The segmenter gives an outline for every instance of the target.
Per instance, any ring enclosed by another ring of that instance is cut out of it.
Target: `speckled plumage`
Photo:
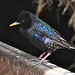
[[[35,21],[35,23],[33,27],[31,27],[31,29],[27,32],[29,33],[29,37],[31,37],[33,39],[35,39],[31,41],[31,39],[29,38],[30,41],[35,45],[35,41],[36,42],[36,46],[42,50],[45,51],[43,50],[48,51],[46,50],[50,51],[48,50],[52,51],[50,50],[56,51],[54,50],[59,49],[63,47],[59,46],[59,44],[57,44],[57,43],[53,41],[49,38],[42,34],[41,31],[47,35],[54,37],[56,37],[56,35],[54,33],[53,29],[47,24],[42,21],[43,20],[37,19],[39,21]],[[42,48],[39,47],[40,45],[41,47]]]
[[[20,32],[26,37],[27,37],[30,42],[34,45],[41,50],[45,52],[49,52],[48,53],[44,58],[43,60],[42,58],[42,61],[46,59],[50,54],[51,52],[57,50],[57,49],[66,48],[71,49],[75,49],[75,48],[70,46],[70,44],[68,44],[68,42],[64,39],[61,37],[60,33],[51,27],[49,26],[51,25],[49,25],[40,19],[34,16],[31,12],[27,11],[22,11],[19,15],[17,21],[17,23],[20,29]]]
[[[20,13],[20,16],[25,16],[23,15],[26,14],[30,17],[31,21],[30,19],[31,22],[29,23],[31,24],[29,28],[28,26],[28,29],[25,29],[24,27],[26,24],[23,26],[24,25],[20,25],[20,29],[22,34],[26,36],[30,41],[30,42],[41,50],[46,51],[54,51],[58,49],[61,49],[62,47],[69,48],[70,46],[67,42],[67,41],[62,38],[59,33],[60,32],[58,32],[49,25],[48,24],[44,22],[40,19],[36,17],[30,12],[26,11],[27,12],[23,11]],[[22,20],[23,17],[20,19]]]

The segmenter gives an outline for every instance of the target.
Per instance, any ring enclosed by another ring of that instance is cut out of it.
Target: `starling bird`
[[[18,25],[19,28],[21,33],[26,37],[27,37],[28,40],[34,45],[41,50],[45,52],[41,54],[38,59],[42,59],[38,61],[37,64],[40,64],[45,61],[45,59],[53,52],[51,51],[56,51],[58,49],[66,48],[71,49],[75,49],[75,48],[70,45],[66,40],[61,37],[60,33],[51,27],[49,26],[51,25],[49,25],[40,19],[38,18],[30,12],[25,10],[23,10],[19,15],[16,22],[12,23],[10,26],[10,27],[13,26]],[[44,58],[43,56],[47,53],[47,54]]]

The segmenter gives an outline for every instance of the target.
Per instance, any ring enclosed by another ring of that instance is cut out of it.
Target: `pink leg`
[[[47,54],[45,53],[47,52],[43,52],[39,57],[39,58],[36,59],[36,58],[31,59],[31,61],[40,61],[38,60],[42,59],[43,55]]]
[[[52,53],[47,53],[47,55],[37,63],[33,65],[39,65],[45,61],[45,59]]]
[[[45,53],[47,52],[43,52],[39,57],[39,59],[42,59],[43,55],[47,54]]]

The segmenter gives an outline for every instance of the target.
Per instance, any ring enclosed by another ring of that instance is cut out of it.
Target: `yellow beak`
[[[19,22],[15,22],[10,25],[8,26],[10,27],[20,24]]]

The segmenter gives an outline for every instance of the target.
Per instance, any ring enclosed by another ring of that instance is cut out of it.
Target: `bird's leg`
[[[47,52],[44,52],[39,56],[40,57],[36,59],[36,58],[31,59],[31,61],[39,61],[41,58],[42,60],[42,58],[46,53]]]
[[[43,52],[39,57],[38,59],[42,59],[42,58],[46,53],[47,52]]]
[[[37,63],[33,65],[39,65],[44,62],[47,57],[52,53],[50,52],[48,53],[46,53],[48,54]]]
[[[42,58],[46,53],[47,52],[43,52],[39,57],[38,59],[41,60],[39,59],[43,59]],[[48,62],[50,60],[44,60],[44,62]]]

